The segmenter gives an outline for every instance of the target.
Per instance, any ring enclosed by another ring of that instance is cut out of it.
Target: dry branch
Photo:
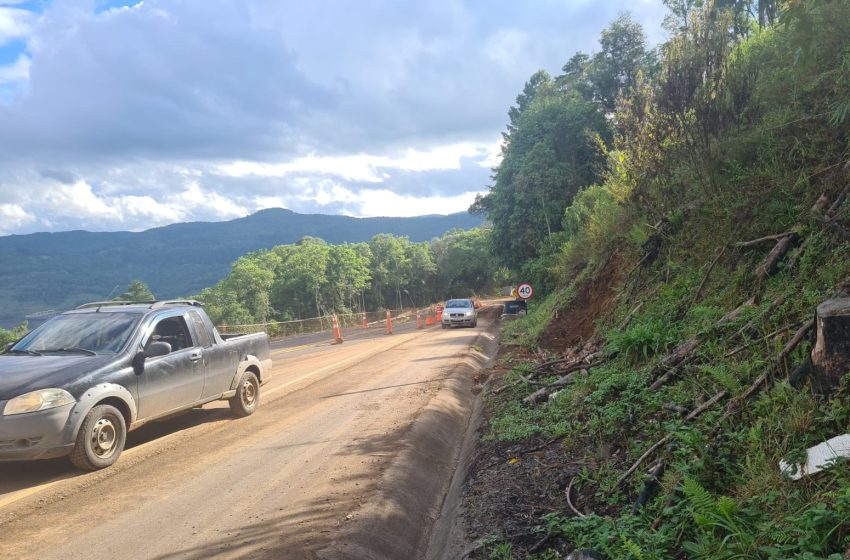
[[[755,239],[750,241],[742,242],[735,243],[735,247],[741,248],[745,248],[757,245],[764,242],[769,241],[775,241],[792,235],[795,233],[792,231],[788,231],[780,234],[770,235]]]
[[[575,372],[563,376],[554,382],[539,389],[528,396],[524,400],[525,403],[530,404],[535,404],[547,400],[550,394],[554,392],[558,389],[569,384],[575,383]]]
[[[794,323],[781,328],[761,338],[740,346],[724,354],[724,358],[728,358],[756,344],[769,340],[786,332],[799,325],[799,323]]]
[[[737,410],[741,403],[749,398],[759,390],[765,383],[781,366],[786,357],[802,342],[806,335],[815,325],[815,320],[812,319],[799,328],[792,339],[788,342],[772,363],[770,367],[752,383],[750,387],[738,396],[733,399],[727,406],[726,410],[719,423],[721,423],[730,416]]]
[[[790,249],[798,236],[793,233],[779,239],[771,251],[757,268],[756,273],[757,281],[761,284],[766,277],[774,273],[777,269],[778,263],[782,258]]]
[[[635,307],[630,311],[618,327],[618,330],[621,331],[625,329],[628,325],[633,317],[640,309],[644,304],[646,300],[642,301]]]
[[[756,327],[764,320],[768,318],[777,308],[783,304],[785,300],[784,296],[778,296],[770,305],[770,306],[756,317],[751,320],[739,330],[727,338],[724,342],[729,342],[743,335],[751,333],[757,333]]]
[[[609,493],[614,491],[639,467],[642,462],[658,449],[673,438],[676,435],[672,432],[666,435],[650,447],[617,481],[612,488]],[[685,417],[684,421],[688,422],[701,414],[706,410],[712,406],[726,395],[726,390],[719,392],[710,399],[695,409]]]
[[[713,269],[721,257],[724,255],[728,245],[724,245],[723,247],[718,250],[716,255],[710,264],[702,280],[692,301],[692,304],[696,303],[699,299],[701,295],[703,289]]]
[[[586,517],[586,515],[580,512],[573,504],[571,498],[571,491],[573,484],[575,480],[574,476],[570,481],[566,490],[566,498],[567,504],[573,513],[579,517]]]

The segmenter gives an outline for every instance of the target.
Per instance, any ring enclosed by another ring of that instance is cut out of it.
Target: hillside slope
[[[355,218],[343,216],[297,214],[289,210],[268,209],[244,218],[225,222],[176,224],[140,232],[109,232],[97,233],[81,231],[6,236],[0,238],[0,326],[18,324],[25,314],[50,308],[67,308],[85,301],[104,299],[117,288],[122,291],[131,280],[138,279],[146,283],[158,297],[186,296],[214,284],[226,275],[232,262],[248,252],[294,242],[305,236],[319,237],[330,243],[367,241],[376,234],[385,233],[408,237],[413,241],[428,241],[454,228],[467,229],[480,226],[482,219],[465,213],[405,218]]]
[[[708,2],[690,12],[682,30],[663,46],[661,65],[654,79],[622,93],[614,116],[615,140],[605,151],[609,163],[598,184],[584,185],[570,201],[558,236],[538,227],[539,252],[522,272],[549,288],[547,297],[533,300],[528,317],[505,326],[500,360],[490,375],[494,390],[488,402],[479,450],[469,468],[465,508],[469,558],[562,558],[579,548],[595,550],[581,559],[840,560],[850,558],[850,473],[844,460],[818,474],[793,480],[779,463],[804,463],[809,448],[850,432],[850,357],[844,332],[836,345],[844,351],[819,370],[818,305],[837,297],[850,306],[850,1],[813,0],[784,5],[773,26],[764,18],[760,26],[726,4]],[[491,208],[509,192],[525,184],[508,176],[492,194]],[[524,173],[539,160],[529,151],[513,163]],[[551,81],[557,85],[581,72],[574,69]]]

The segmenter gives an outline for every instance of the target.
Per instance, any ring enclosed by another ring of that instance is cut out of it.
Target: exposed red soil
[[[615,252],[601,269],[583,282],[572,301],[563,309],[558,312],[538,341],[541,348],[557,353],[563,353],[566,349],[590,338],[594,335],[597,320],[609,312],[613,307],[616,296],[615,288],[619,285],[623,273],[621,258]]]

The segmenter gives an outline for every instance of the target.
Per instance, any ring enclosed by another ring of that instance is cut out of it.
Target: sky
[[[645,28],[651,46],[663,40],[661,0],[310,0],[143,0],[0,0],[0,235],[81,229],[92,231],[137,231],[177,222],[230,220],[273,206],[298,212],[358,216],[408,216],[466,211],[477,193],[486,192],[507,122],[507,111],[528,78],[541,67],[555,75],[575,51],[596,52],[601,31],[625,10]]]

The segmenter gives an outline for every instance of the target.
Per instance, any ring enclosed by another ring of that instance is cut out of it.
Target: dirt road
[[[261,406],[252,417],[232,419],[225,403],[215,404],[131,432],[126,452],[112,469],[82,475],[63,460],[0,464],[0,558],[76,559],[327,558],[367,558],[410,559],[422,557],[448,487],[474,398],[472,375],[496,347],[495,308],[480,319],[478,329],[404,331],[390,336],[379,333],[335,346],[296,346],[275,350],[273,377],[263,388]]]

